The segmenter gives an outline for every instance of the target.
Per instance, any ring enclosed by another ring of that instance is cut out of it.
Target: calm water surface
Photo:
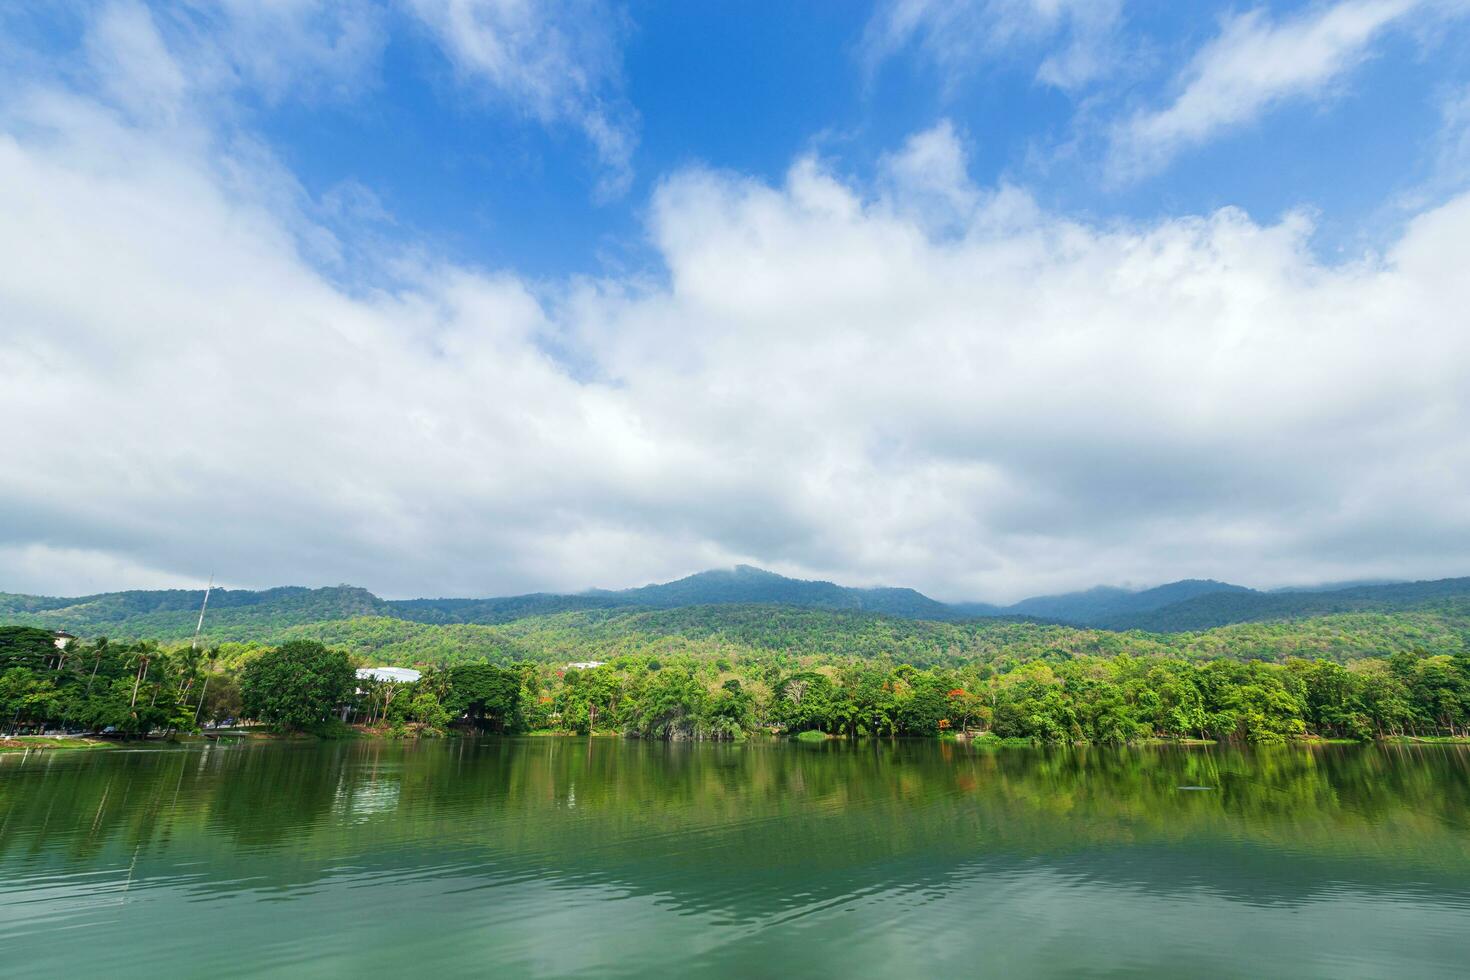
[[[544,976],[913,977],[995,975],[1463,976],[1470,968],[1470,752],[1457,746],[1274,749],[987,750],[932,743],[665,745],[608,740],[531,739],[288,744],[0,755],[0,976]]]

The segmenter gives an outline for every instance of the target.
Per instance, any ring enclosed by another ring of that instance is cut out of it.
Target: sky
[[[628,587],[739,563],[855,585],[909,585],[941,599],[1002,601],[1082,587],[1210,577],[1259,586],[1470,575],[1470,0],[1178,3],[1171,0],[879,0],[873,4],[518,0],[11,0],[0,17],[0,591],[68,595],[132,588],[357,584],[390,598]]]

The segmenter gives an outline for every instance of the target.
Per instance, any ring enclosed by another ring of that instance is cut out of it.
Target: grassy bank
[[[112,747],[118,743],[107,740],[79,736],[14,736],[0,738],[0,752],[32,751],[49,749],[64,750],[77,750],[107,748]]]
[[[1406,736],[1386,736],[1378,741],[1390,744],[1470,744],[1470,736]]]

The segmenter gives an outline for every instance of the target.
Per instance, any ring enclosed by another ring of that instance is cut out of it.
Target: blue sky
[[[777,181],[798,155],[815,151],[841,172],[868,180],[878,159],[920,128],[950,119],[966,144],[971,178],[981,184],[1017,182],[1048,207],[1106,222],[1239,207],[1263,220],[1303,207],[1317,214],[1318,246],[1331,255],[1377,244],[1404,219],[1391,202],[1432,179],[1446,105],[1470,86],[1469,19],[1454,3],[1121,3],[1088,26],[1069,11],[1110,3],[1001,2],[907,4],[928,14],[917,30],[878,47],[888,12],[906,4],[793,4],[763,9],[742,3],[545,4],[552,30],[582,19],[606,47],[608,65],[589,85],[630,139],[626,184],[612,193],[598,192],[610,169],[571,118],[542,119],[509,92],[458,66],[412,5],[323,6],[322,29],[342,31],[330,16],[373,24],[372,38],[340,76],[297,93],[272,89],[238,92],[238,123],[266,142],[309,194],[318,198],[347,182],[369,189],[395,221],[391,234],[421,238],[461,260],[548,276],[603,272],[608,263],[649,263],[640,217],[657,182],[692,163]],[[1193,59],[1238,19],[1258,15],[1267,32],[1320,18],[1336,5],[1383,21],[1328,71],[1280,91],[1272,99],[1137,177],[1099,181],[1112,127],[1176,98]],[[36,52],[64,63],[83,57],[89,6],[36,5],[37,17],[15,17]],[[1062,85],[1038,76],[1045,62],[1073,44],[1096,47],[1099,64],[1087,77]],[[165,5],[154,13],[161,30],[182,34],[214,28],[210,4]]]
[[[0,171],[12,220],[0,236],[0,357],[13,375],[11,451],[56,458],[70,475],[0,479],[0,589],[55,592],[190,582],[213,569],[234,585],[354,581],[393,595],[630,585],[736,561],[859,583],[912,584],[946,598],[1011,598],[1046,589],[1206,575],[1264,584],[1461,572],[1470,519],[1461,509],[1466,328],[1454,275],[1437,264],[1458,245],[1470,164],[1470,4],[1462,0],[1176,3],[1117,0],[925,0],[787,4],[476,0],[226,0],[165,3],[13,3],[0,16]]]
[[[874,65],[863,40],[881,11],[862,4],[794,4],[760,13],[746,4],[637,5],[627,12],[620,81],[608,88],[627,101],[637,142],[628,191],[608,200],[595,200],[600,171],[592,151],[566,125],[537,126],[512,107],[488,104],[452,81],[430,39],[407,23],[385,46],[379,93],[363,101],[270,114],[264,126],[310,190],[321,193],[344,179],[374,188],[393,213],[472,258],[548,276],[601,270],[602,255],[639,254],[640,210],[660,178],[693,163],[776,180],[802,152],[817,152],[842,171],[869,178],[877,159],[924,125],[949,118],[965,136],[972,178],[984,185],[1007,179],[1024,185],[1048,206],[1111,220],[1238,206],[1265,219],[1303,206],[1321,213],[1322,248],[1349,251],[1378,240],[1398,215],[1382,214],[1384,202],[1431,176],[1427,164],[1443,125],[1442,102],[1470,85],[1470,59],[1458,57],[1470,38],[1452,19],[1426,39],[1388,28],[1317,97],[1292,97],[1186,151],[1156,173],[1108,187],[1098,184],[1096,168],[1109,123],[1138,109],[1166,104],[1188,59],[1219,34],[1221,21],[1251,6],[1141,3],[1118,15],[1117,65],[1105,76],[1066,92],[1035,77],[1058,35],[1042,36],[949,68],[936,64],[921,42],[908,42]],[[1267,7],[1276,18],[1310,16],[1321,5],[1289,3]]]
[[[1042,38],[950,70],[936,65],[919,43],[907,43],[875,66],[864,54],[865,31],[879,12],[859,4],[795,4],[775,15],[753,16],[748,4],[643,5],[632,10],[625,43],[622,92],[637,114],[634,177],[628,192],[609,202],[592,202],[597,169],[566,128],[526,125],[510,111],[478,110],[446,82],[430,42],[411,30],[388,46],[383,88],[394,96],[365,115],[357,105],[335,113],[295,115],[279,133],[289,156],[319,189],[348,178],[363,181],[419,226],[460,243],[471,254],[553,275],[596,270],[600,248],[619,256],[639,238],[638,212],[658,179],[692,163],[778,180],[795,156],[815,150],[843,171],[870,177],[875,160],[924,124],[950,118],[965,136],[974,180],[1020,182],[1050,206],[1104,218],[1142,218],[1236,206],[1266,218],[1299,207],[1322,214],[1324,247],[1347,250],[1383,234],[1383,202],[1428,177],[1425,163],[1443,126],[1441,101],[1470,83],[1465,31],[1452,22],[1426,42],[1388,30],[1354,69],[1343,71],[1324,98],[1294,98],[1218,135],[1145,178],[1100,187],[1095,169],[1107,122],[1134,109],[1167,102],[1183,64],[1219,33],[1221,19],[1248,7],[1152,3],[1120,15],[1118,57],[1143,61],[1070,92],[1037,81],[1036,72],[1055,38]],[[382,152],[402,127],[438,162],[433,185],[423,181],[422,156]],[[1315,8],[1299,3],[1269,7],[1278,17],[1309,16]],[[479,200],[472,220],[450,202]]]

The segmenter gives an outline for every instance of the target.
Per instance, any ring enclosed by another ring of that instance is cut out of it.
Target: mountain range
[[[1470,577],[1408,583],[1362,584],[1338,588],[1261,591],[1213,580],[1183,580],[1143,590],[1106,587],[1026,599],[1008,606],[974,603],[946,604],[907,588],[851,588],[824,581],[798,580],[744,565],[730,569],[701,572],[675,581],[619,591],[596,590],[577,594],[540,593],[508,597],[385,600],[361,588],[346,585],[326,588],[283,587],[260,591],[215,590],[209,599],[210,630],[253,636],[266,627],[274,629],[364,617],[380,617],[424,624],[499,624],[534,617],[593,610],[669,609],[718,605],[773,605],[947,622],[996,618],[1079,626],[1114,631],[1193,632],[1236,623],[1297,619],[1346,612],[1394,611],[1470,596]],[[120,591],[70,599],[0,593],[0,621],[66,629],[79,635],[176,639],[191,635],[203,595],[201,590]]]

